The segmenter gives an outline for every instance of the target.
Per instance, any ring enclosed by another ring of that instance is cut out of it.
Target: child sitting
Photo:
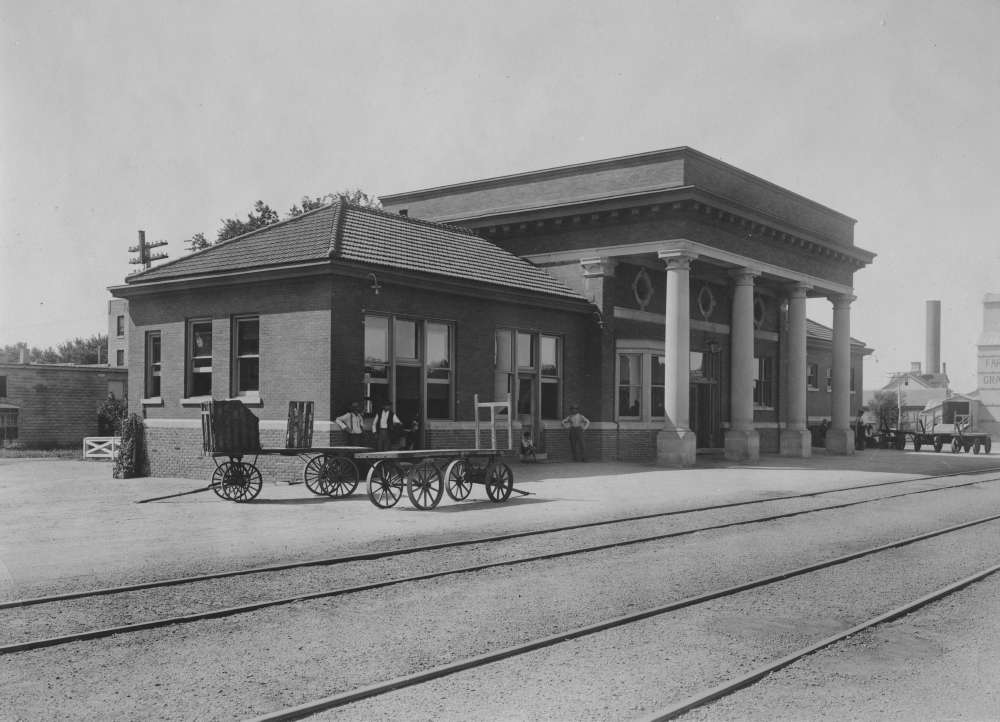
[[[537,462],[536,451],[535,446],[529,431],[525,431],[522,435],[520,446],[520,453],[522,461],[533,461]]]

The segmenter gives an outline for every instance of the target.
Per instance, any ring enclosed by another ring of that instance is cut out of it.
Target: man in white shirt
[[[376,439],[376,450],[379,451],[389,450],[391,446],[391,432],[394,426],[401,426],[401,422],[393,411],[390,403],[386,402],[383,406],[381,411],[377,413],[372,425],[372,431],[375,435]]]
[[[347,435],[348,441],[348,445],[355,446],[363,446],[364,424],[363,417],[360,412],[360,404],[354,401],[348,411],[334,420]]]

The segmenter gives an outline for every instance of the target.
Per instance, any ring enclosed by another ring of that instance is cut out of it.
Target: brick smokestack
[[[941,304],[940,300],[927,300],[926,305],[926,348],[924,370],[925,374],[941,374],[940,348],[941,340]]]

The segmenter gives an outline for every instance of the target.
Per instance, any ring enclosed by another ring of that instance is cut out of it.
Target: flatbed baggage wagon
[[[368,446],[312,446],[313,402],[290,402],[285,447],[261,447],[259,433],[259,419],[239,400],[206,402],[202,407],[203,451],[213,459],[216,467],[209,485],[219,498],[237,502],[247,502],[257,497],[263,485],[262,475],[256,463],[260,455],[296,456],[304,461],[303,478],[306,487],[314,494],[340,498],[352,494],[360,482],[359,470],[352,459],[360,452],[372,451]]]
[[[496,503],[505,502],[514,490],[521,495],[526,493],[513,487],[514,473],[502,459],[503,454],[511,452],[513,447],[510,406],[510,395],[504,402],[479,402],[478,396],[474,397],[476,416],[476,448],[455,448],[416,450],[393,450],[357,453],[355,458],[372,462],[366,480],[369,499],[376,507],[391,508],[401,500],[404,487],[412,504],[421,511],[437,508],[445,492],[453,501],[462,501],[468,497],[474,484],[484,486],[489,499]],[[480,448],[481,433],[480,412],[483,408],[490,410],[490,448]],[[497,420],[506,421],[507,449],[498,448]]]

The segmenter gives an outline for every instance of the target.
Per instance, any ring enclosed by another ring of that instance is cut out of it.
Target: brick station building
[[[860,398],[864,344],[849,337],[853,275],[875,256],[853,245],[853,219],[689,148],[678,148],[381,197],[385,212],[340,202],[133,275],[110,291],[129,302],[129,399],[145,413],[152,473],[203,475],[212,463],[200,458],[200,403],[209,398],[243,398],[261,418],[268,444],[279,443],[289,400],[315,401],[316,445],[343,441],[332,420],[353,401],[364,401],[368,412],[389,399],[405,422],[419,421],[427,448],[473,445],[473,400],[513,399],[515,427],[528,429],[552,460],[570,457],[560,420],[575,403],[594,422],[586,438],[590,458],[648,460],[671,466],[691,466],[699,449],[717,449],[732,459],[753,462],[763,452],[802,456],[811,454],[810,421],[829,410],[828,452],[853,453],[851,422]],[[834,308],[832,330],[806,320],[806,297],[827,297]],[[809,394],[822,384],[829,400],[818,407]]]

